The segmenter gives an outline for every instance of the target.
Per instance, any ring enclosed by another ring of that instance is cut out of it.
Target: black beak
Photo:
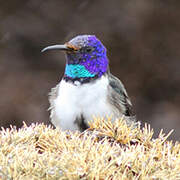
[[[43,52],[44,52],[48,50],[63,50],[67,51],[68,50],[72,50],[65,44],[63,45],[54,45],[46,47],[40,51]]]

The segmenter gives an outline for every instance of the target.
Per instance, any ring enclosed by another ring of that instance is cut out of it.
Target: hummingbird
[[[133,110],[132,105],[124,86],[121,81],[110,73],[109,62],[107,55],[107,51],[105,47],[98,38],[94,35],[79,35],[74,38],[68,42],[62,45],[55,45],[49,46],[43,49],[42,52],[49,50],[60,50],[65,52],[66,58],[66,62],[64,74],[60,82],[53,88],[49,94],[50,109],[50,119],[52,123],[55,127],[59,127],[63,130],[76,130],[83,131],[88,128],[88,122],[92,120],[93,117],[102,117],[104,118],[111,117],[112,121],[123,116],[127,123],[129,124],[136,119]]]

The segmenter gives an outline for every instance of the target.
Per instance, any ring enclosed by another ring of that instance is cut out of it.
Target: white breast
[[[52,120],[53,124],[65,130],[67,129],[71,130],[75,130],[79,128],[77,126],[74,122],[76,119],[76,117],[80,117],[82,114],[86,121],[88,121],[92,120],[93,116],[100,117],[104,116],[111,115],[112,111],[110,106],[108,105],[107,100],[107,95],[108,81],[107,77],[103,76],[102,75],[101,79],[94,81],[96,82],[82,84],[82,85],[76,83],[76,85],[69,83],[64,80],[61,81],[60,84],[58,91],[58,95],[54,103],[56,118]]]

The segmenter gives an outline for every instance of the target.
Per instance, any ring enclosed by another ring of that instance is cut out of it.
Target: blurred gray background
[[[174,128],[175,130],[170,139],[179,140],[180,136],[180,92],[180,4],[180,0],[116,0],[112,1],[94,0],[80,0],[76,1],[54,0],[8,0],[0,2],[0,96],[0,126],[7,127],[11,124],[21,127],[24,120],[28,125],[33,122],[43,122],[49,125],[48,100],[47,95],[51,88],[55,86],[61,78],[63,74],[65,62],[64,53],[55,51],[42,54],[41,49],[49,45],[66,42],[78,34],[95,34],[104,44],[107,48],[110,61],[111,72],[115,75],[120,78],[125,85],[136,111],[138,120],[149,123],[154,128],[156,136],[161,128],[167,132]]]

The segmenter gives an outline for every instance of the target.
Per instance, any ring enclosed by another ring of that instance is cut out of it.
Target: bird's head
[[[63,45],[59,45],[49,46],[43,49],[42,51],[50,50],[54,49],[59,50],[63,50],[66,52],[67,60],[65,72],[65,76],[66,76],[73,79],[74,78],[86,78],[91,77],[89,78],[96,77],[100,77],[108,71],[108,59],[106,53],[106,49],[100,41],[93,35],[79,35]]]

